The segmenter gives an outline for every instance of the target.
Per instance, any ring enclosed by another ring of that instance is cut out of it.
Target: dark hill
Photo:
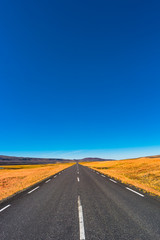
[[[38,158],[26,157],[22,157],[8,156],[0,155],[0,165],[18,165],[23,164],[21,165],[30,164],[48,164],[59,163],[74,162],[72,161],[80,162],[84,162],[101,161],[113,161],[113,159],[109,159],[95,158],[90,157],[81,159],[77,159],[73,160],[69,159],[53,158]]]
[[[109,159],[97,158],[87,157],[89,158],[84,158],[77,161],[84,162],[100,161],[114,161],[114,159]]]
[[[15,165],[22,164],[46,164],[55,163],[59,163],[63,162],[62,163],[74,161],[72,160],[67,159],[53,158],[40,158],[24,157],[7,156],[0,155],[0,165],[12,165],[17,164]]]

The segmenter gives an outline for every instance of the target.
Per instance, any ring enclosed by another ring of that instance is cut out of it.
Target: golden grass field
[[[0,200],[1,200],[22,190],[56,173],[64,169],[69,167],[75,163],[57,163],[55,164],[34,165],[14,165],[0,166]]]
[[[145,157],[147,158],[130,159],[126,160],[99,162],[92,162],[82,163],[82,164],[98,171],[109,176],[121,181],[122,182],[127,184],[132,185],[142,190],[151,194],[151,195],[155,195],[160,196],[160,158],[155,158]]]

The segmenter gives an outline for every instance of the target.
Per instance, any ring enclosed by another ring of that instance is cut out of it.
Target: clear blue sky
[[[61,157],[62,156],[71,157],[92,156],[111,157],[111,153],[116,153],[114,157],[120,159],[125,152],[131,157],[136,154],[144,155],[149,148],[152,155],[152,146],[155,154],[160,154],[160,13],[160,1],[137,0],[131,1],[126,0],[84,1],[44,1],[40,0],[16,1],[7,0],[1,2],[0,15],[0,28],[1,32],[0,45],[0,154],[7,154]],[[138,149],[145,149],[142,153]]]

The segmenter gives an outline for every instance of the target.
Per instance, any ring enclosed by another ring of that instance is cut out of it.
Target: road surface
[[[121,184],[101,174],[99,174],[86,167],[76,164],[53,177],[19,195],[15,198],[8,201],[0,205],[0,240],[160,240],[160,202]]]

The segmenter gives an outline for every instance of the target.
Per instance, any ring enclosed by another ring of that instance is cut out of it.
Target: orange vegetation
[[[22,190],[56,173],[64,169],[69,167],[75,163],[58,163],[56,164],[35,165],[14,165],[0,166],[0,200],[1,200]]]
[[[93,162],[81,163],[84,165],[99,171],[100,172],[116,179],[119,180],[124,183],[135,186],[136,187],[143,190],[145,192],[149,192],[150,194],[160,196],[160,158],[158,157],[148,157],[144,158],[132,159],[115,161],[97,162]]]

